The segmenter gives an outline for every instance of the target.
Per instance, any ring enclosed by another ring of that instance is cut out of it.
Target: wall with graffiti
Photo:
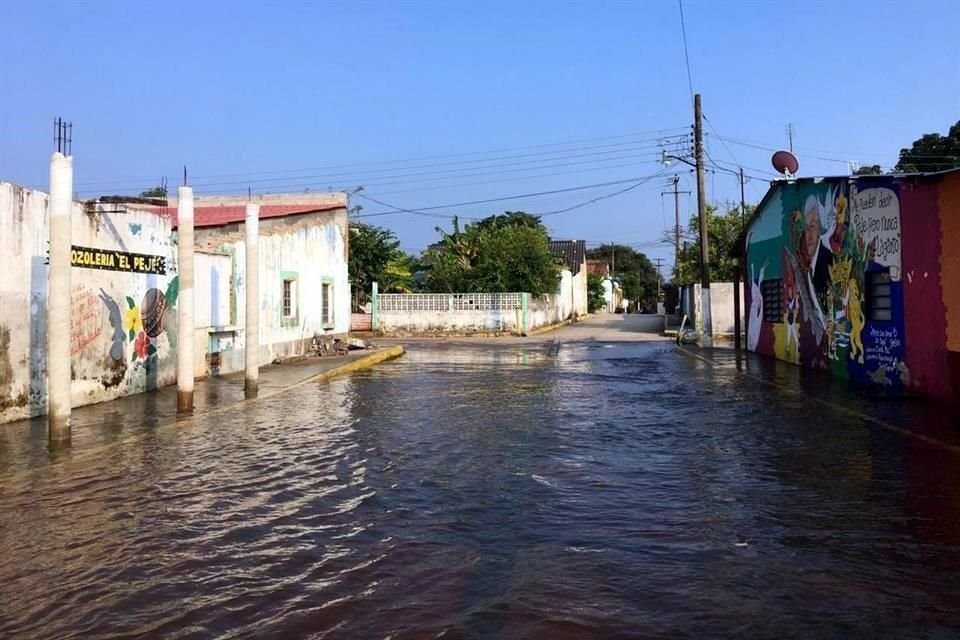
[[[747,232],[747,261],[748,347],[752,350],[806,366],[831,370],[836,376],[898,390],[911,384],[904,327],[901,202],[898,184],[889,179],[854,180],[836,179],[823,181],[803,180],[775,185]]]
[[[175,382],[176,314],[178,291],[169,218],[154,212],[134,209],[122,204],[83,205],[75,202],[72,216],[71,325],[72,390],[74,406],[95,403]],[[0,277],[0,423],[46,412],[47,194],[0,181]]]

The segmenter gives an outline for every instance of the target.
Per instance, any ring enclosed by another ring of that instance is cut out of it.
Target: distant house
[[[588,275],[595,275],[606,276],[610,274],[609,264],[604,260],[587,260],[586,263],[587,271]]]
[[[574,318],[588,314],[586,243],[582,240],[552,240],[549,244],[550,252],[562,262],[564,268],[562,276],[559,294],[562,298],[561,305],[570,305],[570,311],[567,315]],[[564,286],[568,279],[570,284]]]
[[[260,299],[260,363],[267,364],[279,357],[308,353],[314,335],[343,336],[350,331],[350,293],[347,264],[348,236],[345,193],[254,196],[254,202],[260,204],[259,275]],[[244,369],[245,234],[245,208],[247,197],[195,197],[195,372],[198,376],[222,374]],[[176,204],[168,206],[176,229]]]

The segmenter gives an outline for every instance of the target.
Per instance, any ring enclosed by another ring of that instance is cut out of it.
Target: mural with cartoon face
[[[897,388],[907,383],[909,375],[904,358],[902,292],[900,280],[900,210],[897,186],[890,180],[851,181],[841,179],[829,181],[801,181],[778,184],[751,225],[747,239],[748,272],[752,281],[749,290],[750,325],[747,345],[753,350],[806,366],[830,369],[841,377]],[[783,305],[778,313],[753,313],[754,309],[763,309],[762,291],[782,287],[777,303]],[[755,282],[752,273],[761,275]]]

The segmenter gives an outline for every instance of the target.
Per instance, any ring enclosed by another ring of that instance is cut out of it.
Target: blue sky
[[[145,190],[166,174],[174,186],[186,163],[198,192],[288,191],[364,185],[366,195],[399,208],[413,209],[606,183],[616,184],[531,198],[436,209],[431,214],[481,216],[507,209],[553,212],[615,192],[663,170],[657,160],[662,139],[688,133],[692,117],[677,1],[651,2],[473,2],[227,3],[16,2],[6,5],[4,37],[0,41],[0,179],[46,189],[53,117],[62,116],[74,122],[75,183],[80,197]],[[955,32],[960,6],[947,2],[704,2],[684,0],[693,86],[703,97],[709,155],[719,166],[748,166],[747,200],[757,201],[767,188],[770,151],[743,145],[786,147],[786,123],[792,122],[803,176],[846,173],[846,160],[893,165],[899,149],[926,131],[944,131],[960,118],[960,47]],[[627,193],[544,219],[556,237],[624,242],[672,264],[672,246],[659,242],[672,221],[672,202],[659,196],[675,170],[688,190],[694,185],[686,169],[673,166]],[[433,228],[449,219],[404,213],[366,218],[396,231],[405,249],[418,250],[437,237]],[[736,179],[720,172],[708,175],[708,199],[738,198]],[[389,211],[388,207],[356,198],[365,215]],[[682,217],[685,224],[696,200],[683,196]]]

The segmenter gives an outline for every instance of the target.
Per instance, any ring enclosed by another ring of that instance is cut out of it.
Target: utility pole
[[[706,202],[705,197],[705,176],[703,155],[701,95],[696,93],[694,101],[694,112],[695,162],[697,179],[698,212],[699,222],[701,259],[700,269],[701,273],[702,341],[702,345],[709,348],[713,346],[711,308],[709,262],[709,245]]]
[[[245,398],[256,398],[258,391],[259,369],[259,306],[260,302],[259,287],[259,227],[260,205],[248,201],[245,213],[245,296],[246,310],[244,331],[245,367]]]
[[[675,261],[676,277],[678,286],[682,282],[680,257],[681,243],[680,209],[679,202],[679,194],[690,194],[690,191],[680,191],[678,188],[679,176],[674,176],[673,181],[673,190],[668,192],[661,192],[661,196],[671,193],[674,195],[675,213],[675,226],[674,230],[675,244]]]
[[[745,226],[746,220],[745,200],[744,187],[745,181],[744,172],[742,166],[739,170],[741,204],[742,228]]]
[[[657,264],[656,263],[658,278],[657,283],[658,287],[657,294],[657,303],[659,304],[661,297],[661,264],[663,259],[659,257],[655,259]]]

